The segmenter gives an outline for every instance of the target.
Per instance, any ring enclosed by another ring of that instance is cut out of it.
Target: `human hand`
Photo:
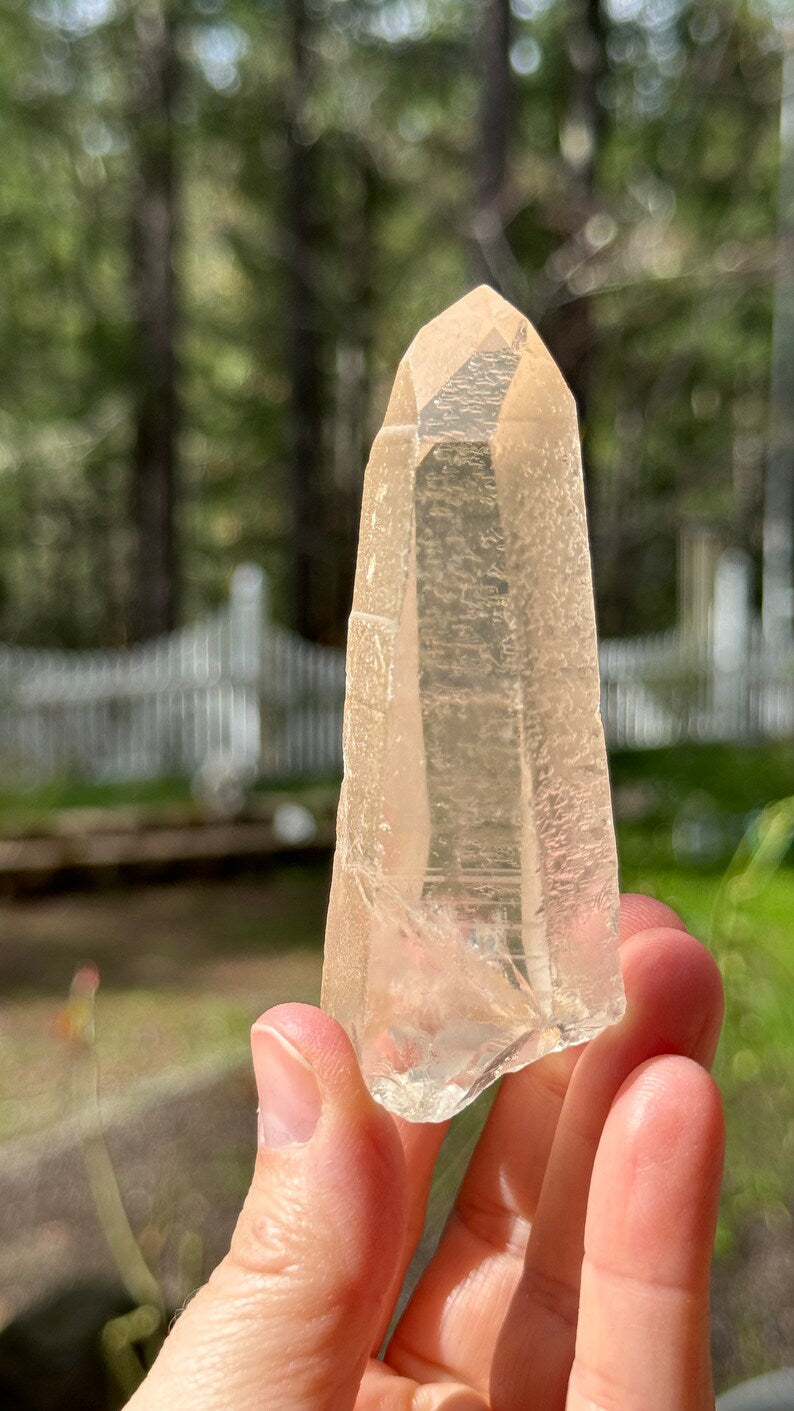
[[[626,1018],[583,1047],[549,1056],[503,1081],[438,1247],[394,1334],[383,1361],[375,1360],[421,1229],[432,1171],[445,1127],[402,1123],[375,1104],[365,1088],[349,1041],[332,1019],[307,1006],[283,1005],[263,1015],[251,1033],[261,1112],[259,1149],[253,1182],[226,1258],[180,1317],[128,1411],[449,1411],[712,1411],[709,1347],[709,1273],[722,1163],[723,1131],[720,1098],[705,1069],[713,1058],[722,1016],[722,991],[716,964],[667,907],[631,895],[622,906],[622,960],[628,1003]]]

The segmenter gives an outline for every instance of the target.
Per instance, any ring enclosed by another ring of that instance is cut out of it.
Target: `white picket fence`
[[[600,651],[602,716],[609,745],[620,748],[644,748],[689,741],[754,741],[785,738],[794,734],[794,650],[771,649],[761,638],[760,627],[753,625],[740,657],[732,661],[721,660],[711,640],[689,639],[677,632],[633,639],[602,642]]]
[[[334,773],[341,768],[341,729],[344,688],[344,656],[340,650],[312,645],[270,620],[264,575],[251,565],[235,572],[229,604],[209,619],[165,638],[127,650],[80,653],[0,647],[0,782],[68,777],[92,780],[124,780],[188,774],[215,765],[282,779]],[[638,749],[688,740],[754,740],[794,735],[794,648],[773,651],[762,642],[756,625],[727,616],[703,642],[677,632],[601,644],[602,712],[610,745]]]
[[[313,645],[269,620],[265,577],[259,569],[247,564],[235,571],[229,603],[208,619],[169,636],[125,650],[80,653],[0,647],[0,779],[68,777],[93,780],[129,780],[193,774],[202,767],[224,767],[280,778],[295,778],[337,771],[341,761],[341,727],[344,690],[344,653]]]

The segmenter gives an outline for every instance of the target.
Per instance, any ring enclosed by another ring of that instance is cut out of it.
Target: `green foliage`
[[[792,1155],[794,1151],[794,1093],[791,1082],[794,1053],[794,833],[794,750],[789,743],[765,747],[683,746],[613,755],[611,765],[617,807],[625,813],[618,825],[622,888],[654,895],[675,908],[692,932],[707,942],[720,966],[726,991],[726,1017],[715,1073],[724,1094],[728,1133],[725,1182],[717,1244],[719,1254],[730,1256],[749,1221],[760,1219],[773,1226],[790,1222]],[[707,821],[709,838],[716,844],[704,857],[683,856],[679,839],[686,836],[681,819]]]
[[[694,876],[705,871],[721,875],[743,836],[753,839],[756,819],[770,800],[786,794],[794,785],[794,749],[788,742],[758,746],[739,746],[731,744],[691,745],[613,753],[610,761],[623,869],[633,873],[643,867],[669,869],[684,865]],[[698,824],[707,836],[698,854],[695,831]]]
[[[166,777],[153,780],[139,780],[127,782],[97,783],[57,779],[34,788],[0,788],[0,830],[10,834],[12,830],[24,830],[25,820],[44,820],[63,809],[83,808],[92,809],[164,804],[190,800],[190,780]]]
[[[639,631],[671,622],[675,611],[674,548],[680,524],[705,518],[757,549],[768,375],[777,152],[779,48],[772,20],[760,0],[675,0],[660,7],[633,0],[603,8],[605,68],[597,93],[599,142],[592,191],[583,194],[567,152],[576,43],[569,9],[558,0],[514,0],[511,166],[503,205],[516,293],[542,321],[577,301],[586,306],[590,341],[586,428],[590,502],[602,627],[609,632]],[[135,174],[136,5],[129,0],[9,2],[0,63],[0,245],[4,270],[0,330],[0,638],[78,646],[124,641],[130,550],[129,512],[135,376],[129,245]],[[285,121],[292,77],[287,24],[294,0],[171,0],[182,72],[175,112],[182,462],[179,512],[186,618],[219,600],[234,562],[254,557],[272,573],[277,607],[286,614],[290,527],[288,445],[290,233],[286,216]],[[378,422],[392,365],[417,327],[473,280],[470,223],[477,162],[479,90],[478,8],[468,0],[319,0],[308,8],[312,72],[300,122],[313,173],[311,285],[317,312],[328,484],[318,487],[318,553],[347,553],[335,516],[335,486],[360,477],[364,444]],[[358,389],[344,370],[361,365]]]
[[[728,1135],[726,1171],[717,1248],[722,1255],[731,1253],[744,1226],[753,1218],[786,1225],[790,1222],[791,1174],[794,1149],[794,1095],[790,1081],[794,1057],[794,868],[784,865],[794,840],[794,797],[765,806],[751,822],[728,868],[712,875],[688,868],[660,865],[651,858],[642,865],[624,866],[623,886],[659,897],[678,911],[690,929],[710,946],[721,968],[726,991],[726,1017],[715,1073],[724,1094]],[[734,782],[727,769],[713,775],[730,806],[747,803],[763,784],[763,760],[758,758],[760,782],[754,782],[740,756]]]
[[[767,1219],[789,1222],[792,1158],[794,1154],[794,1106],[791,1089],[791,1073],[794,1062],[794,948],[792,944],[792,918],[794,914],[794,873],[782,867],[794,841],[794,797],[765,807],[742,842],[714,901],[710,931],[719,954],[726,987],[726,1023],[720,1069],[726,1087],[728,1117],[737,1131],[723,1199],[724,1222],[723,1241],[730,1240],[746,1215],[762,1211]],[[758,1161],[758,1149],[765,1151],[765,1161]]]

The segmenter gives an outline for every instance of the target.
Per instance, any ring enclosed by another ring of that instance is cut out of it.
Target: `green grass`
[[[785,866],[750,880],[750,885],[736,885],[737,877],[747,880],[746,867],[727,880],[683,869],[665,869],[652,866],[624,870],[624,887],[652,894],[675,908],[691,930],[708,944],[720,966],[726,989],[726,1018],[715,1069],[724,1096],[728,1137],[725,1182],[717,1249],[724,1254],[732,1248],[744,1223],[750,1217],[786,1222],[789,1218],[794,1160],[794,1001],[794,870]]]
[[[75,808],[100,808],[166,805],[189,800],[191,796],[189,780],[175,777],[153,780],[131,781],[127,783],[90,783],[77,780],[61,779],[27,788],[3,787],[0,791],[0,823],[6,832],[14,825],[24,828],[31,822],[38,822],[55,812]]]
[[[722,812],[744,815],[772,800],[794,793],[794,744],[780,743],[743,747],[730,744],[670,746],[666,748],[612,752],[610,763],[613,781],[619,791],[642,785],[647,794],[646,822],[659,825],[671,822],[682,805],[694,794]],[[176,801],[190,797],[190,779],[176,775],[158,780],[96,783],[67,778],[36,786],[0,789],[0,813],[25,808],[41,812],[59,808],[125,805]],[[326,774],[304,779],[263,779],[254,784],[255,791],[285,790],[296,792],[337,786],[338,778]]]
[[[50,815],[69,809],[144,808],[149,812],[174,805],[195,802],[190,779],[181,775],[153,780],[96,783],[66,778],[28,787],[0,787],[0,827],[7,836],[16,828],[24,832],[45,822]],[[339,783],[335,776],[319,775],[296,780],[286,779],[261,779],[253,785],[251,793],[256,796],[271,794],[302,798],[323,809],[335,798]]]
[[[620,838],[620,853],[625,868],[634,870],[654,860],[660,865],[694,867],[721,872],[756,815],[771,801],[794,794],[794,745],[779,743],[760,746],[715,745],[682,745],[660,749],[616,752],[609,758]],[[704,834],[699,856],[695,843],[697,827]]]
[[[726,1019],[715,1072],[724,1093],[728,1134],[725,1183],[718,1246],[723,1253],[731,1249],[747,1219],[758,1217],[770,1222],[790,1220],[794,1162],[794,878],[792,847],[794,832],[794,745],[783,744],[760,747],[688,746],[616,755],[611,762],[618,816],[622,796],[629,806],[618,824],[623,889],[648,893],[670,904],[711,949],[720,966],[726,989]],[[682,819],[706,821],[712,847],[701,857],[681,856]]]
[[[769,801],[794,792],[794,745],[785,742],[752,746],[729,744],[689,744],[653,749],[612,752],[610,762],[613,784],[619,788],[638,783],[649,787],[656,802],[651,815],[657,821],[671,821],[683,802],[694,793],[709,800],[713,807],[726,812],[742,814],[761,807]]]

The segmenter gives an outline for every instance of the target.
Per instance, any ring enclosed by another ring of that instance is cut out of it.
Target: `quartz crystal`
[[[575,403],[549,353],[526,319],[491,289],[481,286],[421,329],[403,358],[365,476],[358,562],[348,640],[342,789],[325,950],[323,1005],[350,1033],[371,1091],[390,1110],[414,1121],[441,1121],[467,1105],[491,1081],[557,1048],[582,1042],[619,1017],[624,1004],[617,957],[617,867],[603,732],[591,576]]]

